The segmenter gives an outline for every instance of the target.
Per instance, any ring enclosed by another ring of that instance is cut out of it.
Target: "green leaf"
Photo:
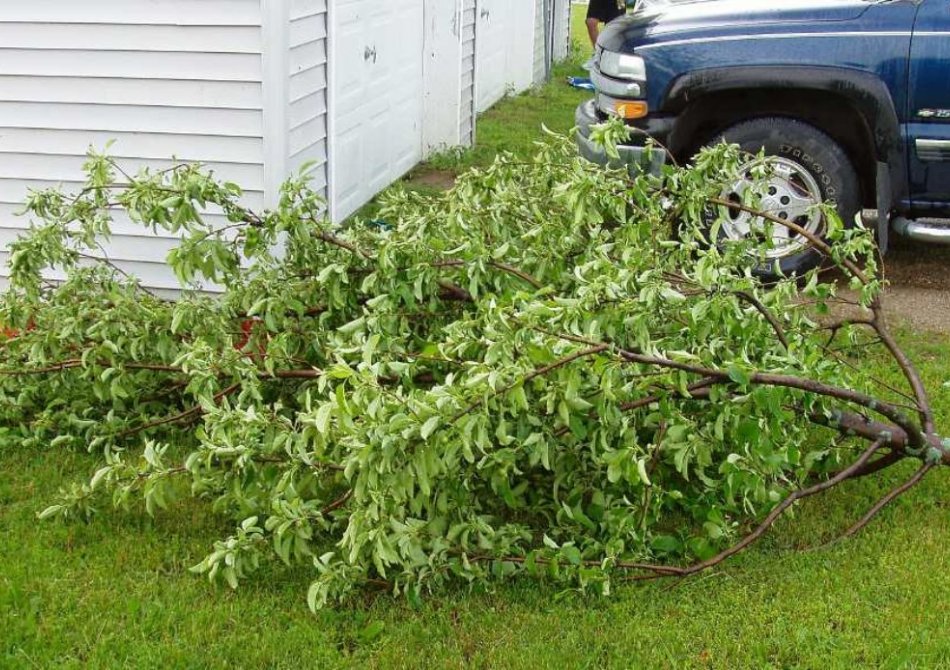
[[[423,425],[420,432],[423,439],[428,439],[441,423],[441,417],[437,416],[433,416],[426,421]]]
[[[385,630],[385,624],[381,621],[375,621],[370,623],[361,630],[358,637],[360,642],[364,644],[369,644],[377,640]]]
[[[321,434],[325,434],[328,432],[329,422],[333,412],[334,407],[331,403],[327,403],[320,406],[317,411],[314,418],[314,425]]]
[[[653,550],[662,554],[674,554],[680,552],[682,548],[682,544],[680,540],[674,536],[670,535],[660,535],[651,540],[650,545]]]
[[[727,370],[729,378],[734,382],[744,387],[748,385],[751,379],[749,375],[746,371],[735,365],[730,365]]]
[[[647,486],[652,486],[649,476],[647,472],[646,459],[638,459],[637,464],[637,469],[639,477],[643,484]]]
[[[570,545],[566,545],[561,548],[561,555],[570,563],[574,565],[581,565],[581,552],[577,547]]]
[[[43,520],[51,518],[60,514],[64,511],[65,507],[58,504],[49,506],[42,511],[38,515],[38,519]]]

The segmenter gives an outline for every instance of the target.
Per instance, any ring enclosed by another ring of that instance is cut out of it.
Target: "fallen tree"
[[[85,448],[102,461],[89,480],[69,487],[40,517],[87,518],[105,501],[124,508],[140,500],[151,515],[187,496],[237,524],[194,569],[234,585],[270,557],[315,565],[309,600],[314,609],[367,586],[413,596],[448,582],[474,582],[528,573],[607,593],[613,578],[638,579],[688,575],[716,565],[754,542],[796,501],[912,458],[916,472],[842,532],[849,536],[936,466],[950,463],[950,446],[940,438],[921,378],[886,326],[871,234],[846,227],[825,207],[827,243],[813,239],[857,297],[848,300],[820,271],[763,286],[752,270],[769,237],[710,246],[723,217],[736,208],[758,213],[764,229],[784,225],[800,236],[812,234],[746,203],[718,196],[744,167],[734,148],[718,147],[659,179],[603,170],[576,158],[567,139],[554,137],[528,162],[508,156],[464,175],[445,196],[429,197],[398,191],[387,195],[377,222],[335,226],[323,219],[323,204],[304,175],[285,184],[277,209],[258,213],[241,205],[241,190],[192,165],[129,176],[109,157],[90,153],[86,188],[71,196],[55,190],[32,193],[26,209],[37,223],[11,248],[11,285],[0,306],[6,337],[0,352],[0,416],[25,448]],[[186,291],[175,301],[155,295],[103,252],[118,212],[143,227],[182,239],[167,259]],[[866,362],[874,348],[890,358],[906,382],[903,389],[875,378]],[[833,318],[841,302],[858,309],[859,318]],[[602,131],[608,148],[621,129],[609,125]]]

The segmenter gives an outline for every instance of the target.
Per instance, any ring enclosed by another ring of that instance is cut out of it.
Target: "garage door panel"
[[[395,59],[390,62],[395,68],[406,73],[418,70],[421,74],[422,66],[421,53],[424,47],[421,39],[395,39],[390,42]],[[420,27],[424,26],[425,20],[422,2],[413,1],[401,3],[402,9],[393,19],[391,26],[397,35],[423,35]]]
[[[336,220],[346,217],[422,159],[424,0],[389,0],[383,3],[372,0],[351,0],[333,11],[334,36],[332,56],[335,70],[332,92],[334,124],[331,154],[333,180],[331,204]]]
[[[335,167],[334,176],[334,198],[336,206],[344,210],[353,211],[359,207],[363,181],[362,167],[365,163],[363,152],[363,140],[361,128],[357,126],[348,133],[337,136],[335,144],[336,150],[333,155],[333,159]]]
[[[366,150],[364,154],[366,161],[363,167],[363,171],[367,190],[372,194],[386,187],[389,183],[391,171],[392,155],[392,139],[395,134],[389,123],[390,115],[387,109],[368,117],[363,125],[362,131],[364,135]]]
[[[363,33],[363,13],[360,11],[365,2],[359,0],[336,10],[336,29],[334,35],[334,66],[337,85],[334,89],[336,110],[338,118],[344,116],[347,110],[352,110],[365,96],[366,80],[366,70],[364,62],[365,37]]]
[[[477,67],[478,111],[484,111],[504,96],[507,59],[506,40],[509,9],[506,0],[480,0],[478,4],[476,51]]]
[[[527,0],[479,0],[476,25],[477,99],[477,111],[485,111],[503,97],[509,90],[522,91],[532,86],[534,74],[534,41],[527,38],[529,34],[533,36],[537,3]]]
[[[393,153],[394,171],[396,175],[402,175],[410,169],[421,160],[421,145],[414,140],[421,133],[421,120],[423,112],[421,101],[414,96],[404,100],[393,108],[391,117],[394,123],[392,136],[394,140]]]
[[[399,177],[414,166],[422,157],[422,122],[424,111],[423,61],[424,37],[420,28],[425,26],[424,3],[413,0],[402,0],[395,26],[398,35],[409,35],[418,34],[418,39],[398,39],[394,41],[396,48],[396,57],[393,62],[393,74],[396,84],[392,89],[391,118],[395,125],[392,135],[391,157],[393,178]]]

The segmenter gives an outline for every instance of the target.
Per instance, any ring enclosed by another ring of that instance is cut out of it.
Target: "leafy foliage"
[[[838,297],[817,272],[764,287],[752,272],[765,241],[709,246],[725,210],[708,204],[743,167],[734,147],[708,149],[689,168],[669,168],[661,179],[602,169],[578,159],[568,138],[552,137],[530,162],[503,156],[488,168],[471,170],[444,196],[424,197],[395,190],[387,194],[377,223],[330,224],[305,174],[284,184],[278,207],[258,214],[241,206],[241,190],[192,165],[128,176],[107,156],[90,153],[86,187],[74,196],[54,190],[32,193],[26,208],[37,222],[11,249],[11,286],[0,306],[8,336],[0,352],[0,421],[17,431],[23,448],[86,449],[102,461],[88,482],[71,486],[40,517],[89,518],[102,504],[143,505],[151,515],[191,496],[236,525],[194,569],[235,586],[268,559],[315,566],[309,604],[316,609],[369,585],[414,597],[448,582],[477,583],[526,573],[607,594],[614,574],[645,562],[708,559],[800,486],[851,461],[855,449],[845,440],[833,445],[809,417],[835,419],[841,388],[857,394],[871,382],[841,355],[828,355],[829,335],[814,318]],[[107,259],[102,248],[120,215],[150,230],[182,238],[167,260],[186,289],[176,301],[149,291]],[[851,280],[865,306],[877,298],[872,237],[862,229],[846,230],[826,211],[837,263],[863,265],[870,280]],[[857,326],[843,323],[832,337],[843,351],[867,345]],[[602,131],[608,145],[618,137],[617,125]]]

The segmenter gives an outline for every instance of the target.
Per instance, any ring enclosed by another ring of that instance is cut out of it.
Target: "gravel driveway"
[[[890,283],[885,296],[885,311],[894,318],[899,319],[918,329],[950,334],[950,246],[937,246],[904,239],[894,236],[892,240],[892,247],[884,261],[885,276]]]

